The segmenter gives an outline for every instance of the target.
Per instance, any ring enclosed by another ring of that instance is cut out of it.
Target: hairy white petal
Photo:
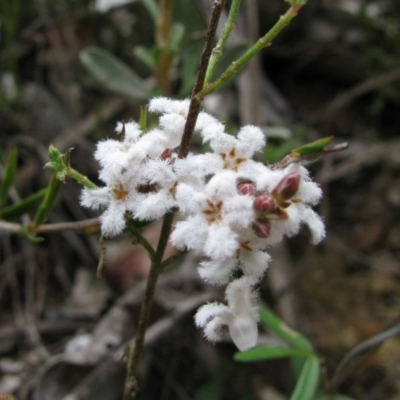
[[[240,351],[244,351],[254,347],[257,343],[258,332],[257,323],[253,318],[247,315],[240,315],[232,320],[232,322],[228,325],[230,334],[232,339],[234,343]]]
[[[217,316],[225,315],[229,314],[229,310],[227,306],[216,302],[208,303],[200,307],[197,312],[195,316],[195,322],[198,327],[205,327],[209,321]]]
[[[238,238],[237,234],[224,225],[219,224],[215,223],[213,227],[209,229],[207,238],[204,244],[204,249],[203,247],[204,254],[212,259],[222,259],[235,256],[235,253],[238,246]]]
[[[260,128],[250,125],[242,127],[238,134],[238,139],[240,142],[240,147],[241,153],[247,157],[251,157],[254,153],[262,150],[265,145],[266,141],[265,135]]]
[[[212,342],[216,342],[222,340],[223,330],[223,329],[226,324],[224,319],[220,317],[217,317],[213,319],[205,326],[204,331],[204,335],[206,339]]]
[[[236,266],[237,261],[233,258],[229,258],[220,260],[210,261],[200,263],[198,270],[200,277],[206,282],[210,284],[219,286],[226,285],[229,281],[232,276],[234,270]]]
[[[109,188],[107,187],[96,189],[86,189],[88,188],[83,189],[81,194],[80,201],[81,205],[88,208],[97,209],[108,204],[110,200]]]
[[[305,224],[309,227],[312,236],[311,241],[313,244],[317,244],[324,238],[326,234],[325,227],[319,215],[315,213],[312,209],[304,207],[303,212],[303,220]]]
[[[250,252],[246,252],[240,259],[241,263],[241,268],[244,274],[253,278],[258,281],[263,277],[265,272],[268,267],[269,262],[271,261],[271,257],[268,253],[261,251],[254,251]]]
[[[104,212],[100,218],[101,224],[101,229],[103,234],[108,237],[111,237],[121,233],[125,226],[125,220],[124,216],[125,208],[124,204],[120,202],[115,202],[110,204],[109,208]]]

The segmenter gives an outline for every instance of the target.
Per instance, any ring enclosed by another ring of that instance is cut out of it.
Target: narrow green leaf
[[[39,243],[43,241],[44,239],[41,237],[32,234],[26,226],[22,226],[19,232],[20,235],[26,239],[33,243]]]
[[[183,23],[178,22],[174,22],[171,26],[169,41],[169,46],[170,50],[175,51],[179,48],[183,40],[185,33],[185,27]]]
[[[154,57],[154,53],[145,47],[143,46],[136,46],[134,49],[134,55],[144,64],[152,71],[156,71],[156,62]]]
[[[43,189],[27,197],[16,204],[6,207],[2,211],[2,215],[3,219],[8,220],[18,217],[27,212],[35,206],[44,198],[47,189]]]
[[[56,174],[54,172],[50,179],[50,181],[47,187],[46,192],[44,199],[35,216],[32,225],[34,229],[38,227],[43,224],[46,220],[54,205],[56,199],[60,190],[62,185],[61,181],[57,179]]]
[[[312,142],[305,145],[292,150],[290,154],[292,156],[302,156],[308,154],[324,152],[326,146],[332,141],[334,137],[332,136],[328,136],[330,137],[325,137]]]
[[[312,346],[308,340],[304,336],[288,327],[281,319],[265,307],[260,307],[260,314],[261,322],[267,327],[276,333],[280,337],[286,341],[299,350],[303,350],[309,354],[313,354],[313,350]]]
[[[139,123],[140,129],[142,132],[146,132],[147,130],[147,119],[148,115],[147,111],[147,107],[143,106],[142,105],[140,112],[140,116]]]
[[[290,398],[290,400],[313,400],[316,391],[319,383],[320,371],[320,364],[318,358],[314,356],[310,356],[306,361],[303,368],[298,381],[297,381],[295,389]]]
[[[324,395],[316,398],[316,400],[355,400],[355,399],[344,395],[338,394],[334,394],[330,395]]]
[[[263,360],[280,358],[289,357],[306,357],[310,354],[301,350],[288,347],[280,346],[264,346],[262,347],[258,347],[242,352],[237,352],[233,358],[237,361],[250,362]]]
[[[108,51],[97,47],[90,47],[81,51],[79,56],[80,60],[89,73],[102,85],[106,88],[116,93],[143,100],[147,99],[151,96],[151,92],[144,82],[134,71]]]
[[[16,149],[12,149],[8,155],[4,168],[3,177],[0,186],[0,208],[4,206],[7,203],[8,193],[10,189],[14,182],[15,175],[17,168],[18,153]]]
[[[142,3],[146,8],[154,21],[155,22],[157,21],[159,17],[160,11],[159,7],[155,0],[141,0]]]

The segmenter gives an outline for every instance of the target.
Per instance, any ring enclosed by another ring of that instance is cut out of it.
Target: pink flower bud
[[[255,190],[254,186],[250,183],[239,183],[237,186],[238,190],[241,194],[253,196],[255,194]]]
[[[266,238],[270,236],[271,229],[271,225],[269,221],[261,218],[257,218],[252,224],[252,228],[254,232],[257,236],[262,238]]]
[[[261,216],[265,216],[271,213],[275,210],[276,206],[274,199],[269,195],[268,194],[264,194],[255,198],[254,202],[253,203],[253,207],[257,214]]]
[[[173,153],[173,150],[168,148],[164,150],[160,157],[161,159],[166,160],[171,158]]]
[[[299,188],[300,182],[300,175],[294,173],[290,173],[281,179],[281,180],[273,190],[272,194],[273,198],[279,202],[277,203],[282,203],[292,198],[297,192]]]

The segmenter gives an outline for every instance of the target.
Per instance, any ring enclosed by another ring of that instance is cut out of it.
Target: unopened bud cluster
[[[271,258],[266,251],[269,247],[281,241],[283,237],[296,235],[303,224],[310,228],[313,243],[318,243],[325,235],[324,224],[312,208],[321,199],[321,190],[309,177],[306,169],[295,163],[284,169],[273,169],[251,159],[255,152],[262,150],[265,145],[265,136],[257,126],[244,126],[235,137],[226,133],[223,124],[204,111],[199,114],[195,129],[210,146],[213,152],[202,154],[190,154],[184,159],[177,158],[176,149],[181,140],[189,105],[189,100],[179,101],[156,97],[149,103],[149,111],[161,114],[158,127],[148,132],[142,132],[135,122],[117,125],[117,132],[125,134],[120,141],[111,139],[99,142],[95,155],[101,166],[100,179],[106,184],[103,188],[92,190],[84,189],[81,201],[82,205],[94,208],[106,208],[101,217],[102,231],[105,236],[113,236],[123,231],[127,215],[140,220],[156,220],[172,209],[177,210],[178,220],[171,236],[171,243],[179,249],[191,250],[204,258],[199,267],[199,275],[208,283],[226,287],[226,304],[210,303],[200,308],[195,317],[197,326],[204,328],[205,336],[212,341],[222,340],[223,327],[228,327],[232,339],[241,351],[256,345],[258,314],[255,287],[263,276]]]

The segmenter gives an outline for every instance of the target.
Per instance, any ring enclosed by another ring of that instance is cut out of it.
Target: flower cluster
[[[271,257],[266,251],[269,247],[281,241],[283,237],[297,234],[302,224],[309,225],[313,243],[318,243],[325,235],[324,224],[312,208],[321,199],[321,190],[309,177],[307,170],[298,164],[293,164],[283,169],[269,167],[252,159],[253,155],[265,147],[265,137],[262,131],[254,126],[244,126],[236,137],[227,133],[223,124],[204,111],[199,114],[195,129],[209,145],[213,151],[205,154],[190,154],[184,159],[178,159],[174,149],[179,145],[183,132],[189,105],[187,100],[179,101],[162,98],[156,98],[150,101],[149,111],[160,114],[159,127],[144,134],[134,122],[116,125],[122,140],[109,139],[99,143],[95,155],[101,166],[100,179],[106,184],[103,188],[92,190],[84,189],[81,201],[82,205],[94,208],[104,207],[105,211],[101,217],[102,233],[109,237],[121,232],[125,226],[125,219],[131,217],[141,220],[151,220],[161,218],[168,210],[175,209],[179,218],[171,237],[171,242],[177,249],[190,249],[205,259],[199,266],[199,274],[207,283],[226,286],[226,305],[215,303],[206,304],[198,310],[195,320],[197,325],[204,328],[205,336],[212,341],[221,340],[224,327],[228,327],[232,340],[241,351],[256,345],[258,316],[255,287],[263,276]]]

